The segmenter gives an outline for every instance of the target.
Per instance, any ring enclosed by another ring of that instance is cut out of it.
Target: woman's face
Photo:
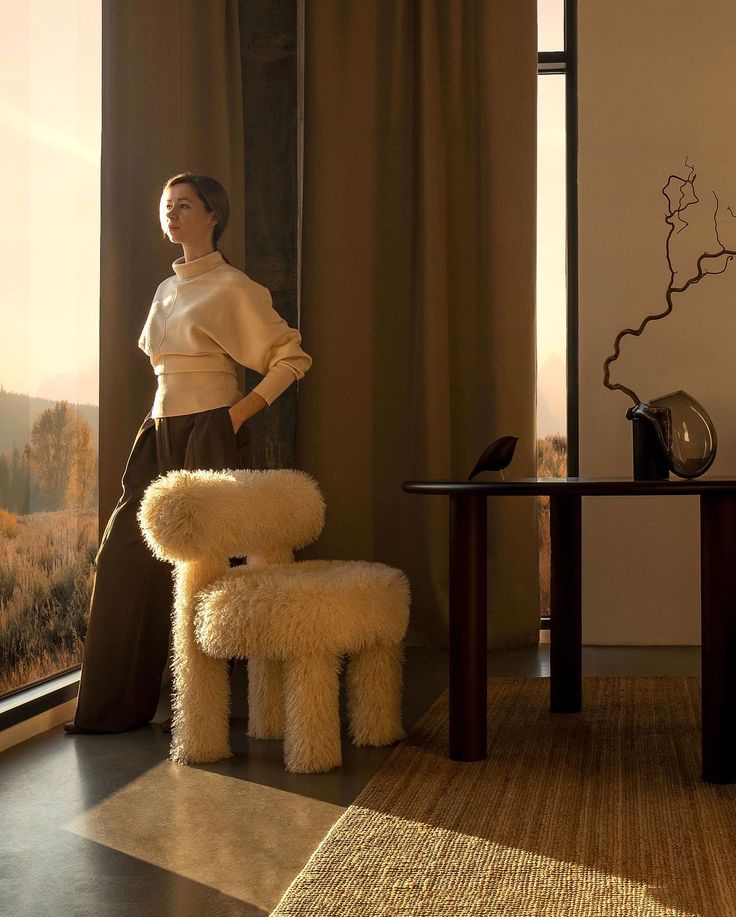
[[[208,211],[196,192],[194,186],[189,183],[178,183],[168,188],[162,196],[160,206],[160,216],[162,227],[173,243],[197,245],[211,240],[211,235],[217,221],[216,214]]]

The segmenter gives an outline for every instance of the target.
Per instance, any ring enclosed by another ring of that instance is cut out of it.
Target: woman
[[[216,247],[230,215],[227,195],[221,184],[209,176],[187,172],[171,177],[164,186],[159,211],[164,237],[182,246],[183,256],[172,263],[174,274],[159,285],[138,343],[150,359],[158,382],[153,406],[136,435],[122,480],[123,492],[107,524],[96,559],[96,568],[75,719],[64,727],[67,733],[121,732],[149,722],[155,714],[168,653],[172,588],[172,568],[154,557],[144,543],[135,517],[141,497],[153,478],[176,468],[224,470],[248,465],[248,419],[274,401],[294,381],[303,377],[313,361],[300,347],[301,334],[286,323],[273,308],[269,291],[230,264]],[[264,378],[244,397],[237,387],[237,363],[258,371]]]

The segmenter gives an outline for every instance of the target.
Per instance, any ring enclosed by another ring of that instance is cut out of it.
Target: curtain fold
[[[448,499],[403,493],[403,479],[465,479],[483,449],[496,437],[512,433],[520,438],[511,474],[535,475],[536,346],[535,342],[536,4],[531,0],[371,0],[320,0],[305,7],[304,184],[302,239],[301,331],[314,364],[300,389],[297,428],[297,464],[317,477],[325,493],[328,517],[322,537],[301,556],[372,559],[403,568],[413,584],[409,643],[446,646],[448,590]],[[539,626],[536,511],[533,498],[489,499],[489,646],[512,646],[537,642]]]
[[[220,246],[233,265],[244,270],[244,153],[240,42],[237,0],[210,0],[206,5],[196,0],[103,0],[102,93],[100,371],[100,514],[101,531],[120,494],[120,482],[133,437],[154,398],[155,378],[147,359],[136,344],[158,283],[171,273],[171,262],[181,254],[181,248],[163,239],[158,222],[158,204],[162,186],[170,175],[187,169],[212,175],[224,184],[231,198],[231,217]]]

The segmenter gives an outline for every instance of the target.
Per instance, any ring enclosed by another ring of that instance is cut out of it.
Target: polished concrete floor
[[[250,741],[245,735],[245,673],[239,664],[233,675],[233,758],[211,765],[180,767],[168,761],[169,738],[153,724],[125,734],[105,736],[67,736],[59,726],[0,754],[0,916],[14,917],[131,917],[145,914],[154,917],[218,917],[267,915],[337,818],[391,753],[391,749],[357,749],[344,742],[342,767],[324,775],[294,775],[283,771],[280,742]],[[584,650],[585,674],[698,674],[698,647],[589,647]],[[405,667],[404,726],[411,727],[447,684],[447,656],[440,652],[409,647]],[[489,653],[489,675],[547,676],[548,645]],[[168,716],[168,689],[165,685],[156,721]]]

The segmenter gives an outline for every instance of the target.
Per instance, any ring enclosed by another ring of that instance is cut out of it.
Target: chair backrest
[[[245,555],[259,562],[287,562],[293,559],[293,551],[306,546],[317,539],[324,525],[325,502],[317,482],[308,473],[295,469],[200,471],[177,470],[159,477],[147,487],[138,512],[138,520],[147,543],[158,558],[172,562],[186,562]]]

